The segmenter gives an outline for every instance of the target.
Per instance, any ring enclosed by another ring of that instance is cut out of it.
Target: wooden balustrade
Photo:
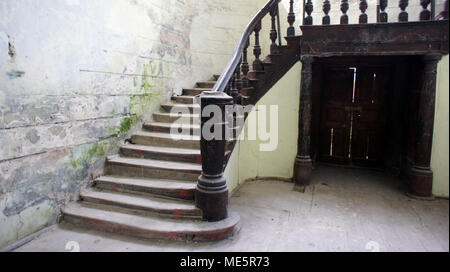
[[[421,5],[423,9],[420,13],[419,18],[421,21],[425,21],[430,20],[431,16],[431,11],[427,9],[428,6],[431,2],[431,0],[420,0],[420,5]]]
[[[409,1],[407,0],[399,0],[399,6],[401,10],[398,18],[399,22],[408,22],[408,13],[406,11],[407,6]]]
[[[288,20],[289,26],[287,31],[287,35],[288,37],[292,37],[295,36],[295,27],[292,25],[295,23],[296,17],[294,11],[294,0],[290,0],[290,7],[288,16]]]
[[[329,0],[325,0],[323,3],[323,7],[322,9],[325,14],[322,19],[322,24],[325,25],[329,25],[330,23],[330,16],[328,14],[331,8],[331,5]]]
[[[249,40],[248,38],[245,46],[243,50],[242,57],[242,66],[241,68],[243,76],[243,88],[248,88],[249,84],[248,79],[249,66],[248,61],[248,54]]]
[[[313,4],[311,0],[307,0],[306,4],[305,5],[305,11],[307,14],[307,15],[304,19],[303,25],[312,25],[313,23],[313,16],[312,18],[311,14],[313,11]]]
[[[340,20],[340,24],[348,24],[348,15],[346,14],[349,8],[348,0],[342,0],[341,3],[340,8],[343,14],[341,15]]]
[[[388,15],[386,11],[385,10],[388,5],[388,0],[380,0],[380,12],[378,18],[380,23],[387,23],[388,21]]]
[[[275,54],[278,53],[278,46],[276,42],[276,41],[278,37],[276,26],[276,20],[278,9],[277,10],[274,6],[270,12],[271,20],[271,25],[270,38],[272,42],[270,46],[270,52],[271,54]]]
[[[261,21],[259,21],[254,30],[255,38],[255,42],[253,52],[255,59],[253,63],[253,70],[256,71],[263,71],[264,67],[262,62],[259,58],[261,54],[262,50],[261,49],[259,37],[259,33],[261,29]]]
[[[359,17],[359,23],[362,24],[367,24],[368,20],[368,17],[366,13],[365,14],[366,9],[367,11],[368,5],[366,0],[361,0],[360,3],[359,7],[361,11],[361,15]]]

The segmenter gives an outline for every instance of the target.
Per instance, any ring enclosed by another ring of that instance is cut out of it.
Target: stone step
[[[141,131],[136,133],[131,136],[131,143],[139,145],[145,145],[167,147],[183,148],[194,149],[200,149],[200,136],[179,135],[175,135],[167,133],[150,132],[146,131]]]
[[[200,81],[202,82],[197,82],[197,86],[200,88],[210,88],[212,89],[216,83],[216,81]]]
[[[211,88],[191,88],[187,89],[183,89],[183,90],[182,94],[188,96],[195,96],[202,93],[202,92],[206,91],[210,91],[213,89]]]
[[[208,222],[193,220],[176,220],[167,218],[142,216],[84,206],[78,203],[71,203],[63,209],[63,220],[69,223],[84,227],[143,238],[156,239],[177,240],[181,241],[183,240],[206,241],[218,240],[227,238],[240,228],[238,225],[240,218],[236,213],[230,212],[228,218],[218,222]]]
[[[200,124],[200,115],[198,114],[176,114],[160,112],[156,112],[158,113],[153,113],[153,119],[155,122],[170,123],[176,122],[181,123],[187,123]]]
[[[193,113],[200,114],[200,105],[196,104],[180,104],[170,103],[166,103],[161,105],[161,108],[165,111],[169,113],[171,112],[175,114],[180,113],[192,114]]]
[[[198,149],[175,148],[171,147],[152,146],[127,144],[120,147],[120,154],[125,157],[143,158],[183,162],[194,163],[201,163],[201,159],[200,150]]]
[[[114,176],[103,176],[95,179],[95,187],[112,191],[125,192],[135,192],[160,196],[165,197],[183,199],[190,200],[194,200],[196,186],[196,182],[188,181],[158,179],[146,178],[147,179],[139,178],[133,178]]]
[[[193,125],[186,123],[187,124],[171,123],[152,122],[148,123],[144,123],[143,128],[146,130],[156,132],[166,133],[170,133],[173,131],[178,134],[179,133],[186,135],[191,135],[200,136],[200,125]]]
[[[184,95],[180,96],[173,96],[172,99],[175,103],[184,104],[189,104],[198,105],[195,100],[195,96],[191,96]]]
[[[83,201],[98,204],[134,210],[134,212],[144,215],[148,215],[145,213],[151,213],[176,219],[190,217],[188,218],[202,219],[202,213],[200,209],[196,208],[194,202],[179,201],[148,196],[139,195],[120,192],[113,192],[90,189],[80,193],[80,196]]]
[[[154,160],[150,159],[145,159],[121,157],[115,155],[107,158],[105,167],[106,175],[113,175],[129,177],[149,178],[182,180],[187,181],[196,181],[201,173],[202,167],[200,164]]]

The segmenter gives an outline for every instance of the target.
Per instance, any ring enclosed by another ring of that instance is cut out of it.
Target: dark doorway
[[[383,168],[387,167],[400,170],[407,151],[408,110],[407,103],[410,99],[410,90],[419,88],[420,84],[409,78],[413,74],[413,70],[421,70],[416,57],[394,56],[388,57],[344,57],[322,58],[316,60],[313,69],[313,115],[312,152],[314,161],[351,166]]]

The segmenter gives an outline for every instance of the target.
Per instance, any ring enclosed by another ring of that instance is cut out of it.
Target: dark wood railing
[[[210,105],[219,106],[222,112],[222,120],[214,125],[214,130],[220,126],[224,132],[226,128],[225,113],[225,106],[236,104],[243,104],[249,96],[243,95],[251,86],[258,86],[252,101],[256,103],[264,91],[262,89],[279,80],[291,66],[286,64],[292,64],[300,59],[300,38],[295,35],[295,25],[294,0],[289,0],[289,12],[287,18],[289,25],[287,31],[287,46],[282,45],[280,26],[279,0],[270,0],[263,8],[251,21],[245,29],[233,51],[232,57],[213,88],[211,92],[203,92],[200,96],[201,110]],[[223,175],[224,168],[226,164],[225,155],[226,150],[232,151],[237,135],[230,146],[226,138],[207,140],[201,132],[201,140],[202,174],[199,178],[195,197],[197,207],[202,210],[204,219],[210,221],[218,221],[227,217],[228,192],[226,181]],[[435,0],[419,0],[423,9],[419,15],[419,20],[424,21],[448,19],[448,0],[445,1],[444,10],[434,17]],[[260,43],[260,34],[262,27],[262,21],[268,14],[271,18],[269,62],[261,60],[262,49]],[[379,0],[377,7],[376,18],[376,23],[389,23],[387,11],[388,0]],[[313,18],[312,13],[314,9],[312,0],[303,0],[303,25],[313,25]],[[367,0],[360,0],[358,20],[359,24],[368,24],[370,16],[366,12],[368,8]],[[407,9],[409,0],[398,0],[399,9],[398,22],[409,22]],[[331,20],[329,12],[333,8],[329,0],[324,0],[322,8],[324,15],[322,19],[322,25],[331,25]],[[339,7],[342,13],[340,17],[340,24],[349,24],[348,12],[349,0],[342,0]],[[252,34],[254,34],[254,41],[253,54],[255,58],[250,67],[248,53]],[[281,58],[283,65],[275,67],[275,72],[265,68],[275,64],[276,58]],[[201,117],[201,124],[202,132],[205,123],[209,121],[209,116]],[[254,85],[259,80],[262,84]],[[295,50],[294,54],[288,50]]]
[[[236,92],[233,88],[239,74],[238,71],[242,70],[243,72],[242,78],[243,86],[248,86],[248,81],[247,74],[249,70],[247,53],[248,53],[250,37],[254,32],[255,38],[255,42],[253,52],[255,59],[253,63],[253,70],[258,71],[262,70],[262,62],[260,58],[261,53],[260,38],[259,34],[262,26],[261,22],[264,17],[269,14],[272,18],[272,28],[270,34],[270,39],[272,40],[271,51],[276,50],[277,46],[281,45],[281,34],[278,34],[280,29],[279,12],[278,3],[282,0],[271,0],[266,5],[251,21],[246,28],[240,38],[233,52],[231,59],[216,83],[213,89],[214,92],[226,92],[234,98],[237,103],[238,99]],[[295,21],[295,15],[293,12],[293,6],[292,6],[289,21],[291,26],[288,34],[295,35],[295,28],[292,26]],[[279,37],[278,41],[278,45],[276,44],[277,36]],[[293,5],[293,0],[292,0],[291,5]]]
[[[448,19],[448,0],[444,1],[443,11],[437,16],[435,16],[436,5],[434,0],[415,0],[420,2],[420,4],[423,8],[418,17],[419,21],[427,21],[439,19]],[[378,3],[375,16],[376,16],[376,23],[388,23],[388,16],[386,9],[388,6],[388,0],[378,0]],[[406,22],[411,21],[407,9],[409,5],[409,0],[398,0],[398,6],[400,10],[398,17],[398,22]],[[304,12],[303,25],[313,25],[313,20],[312,13],[314,10],[312,0],[305,0],[304,5]],[[367,0],[355,0],[360,2],[359,3],[360,14],[358,20],[359,24],[367,24],[369,17],[366,11],[368,8]],[[340,24],[349,24],[349,18],[348,14],[349,6],[349,0],[341,0],[340,6],[338,7],[342,13],[340,20]],[[322,25],[330,25],[330,17],[328,14],[332,8],[331,4],[329,0],[324,0],[322,6],[322,8],[324,15],[322,19]]]

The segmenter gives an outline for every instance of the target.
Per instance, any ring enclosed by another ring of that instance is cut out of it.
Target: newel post
[[[436,82],[437,72],[437,65],[442,55],[426,55],[423,59],[425,67],[424,68],[424,75],[422,87],[420,91],[418,115],[417,116],[415,142],[415,151],[412,168],[410,172],[410,182],[409,195],[414,197],[425,198],[433,198],[432,193],[433,173],[430,167],[434,125],[435,105]]]
[[[303,188],[308,185],[309,185],[312,171],[312,161],[310,155],[311,122],[312,112],[312,70],[313,56],[302,56],[301,59],[302,64],[300,97],[299,122],[298,151],[294,166],[294,180],[296,188],[299,189]]]
[[[198,180],[195,196],[195,202],[197,207],[203,211],[203,219],[209,221],[218,221],[227,218],[228,196],[228,187],[223,172],[224,158],[226,145],[225,132],[226,123],[225,120],[225,109],[226,105],[232,105],[233,99],[232,97],[223,92],[212,92],[208,91],[199,95],[201,108],[201,127],[202,131],[201,136],[200,145],[202,161],[202,173]],[[213,125],[211,129],[212,135],[219,130],[221,130],[221,138],[213,137],[203,134],[203,129],[207,123],[209,127],[212,121]],[[210,105],[214,105],[220,108],[221,118],[219,119],[215,116],[208,114],[212,111],[203,111]]]

